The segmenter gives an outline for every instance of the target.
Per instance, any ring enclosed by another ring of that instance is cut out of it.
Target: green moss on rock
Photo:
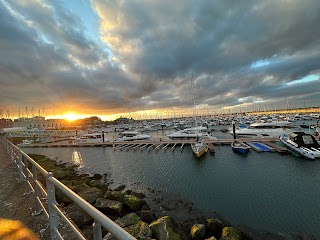
[[[144,200],[136,196],[132,195],[124,195],[124,197],[122,201],[125,205],[129,207],[131,210],[136,211],[140,209],[144,202]]]
[[[174,229],[173,222],[172,218],[168,216],[164,216],[153,222],[149,225],[152,231],[153,235],[154,238],[158,240],[181,240],[181,239],[180,235],[176,233]]]
[[[78,195],[84,199],[88,202],[92,204],[96,201],[97,198],[99,198],[103,197],[103,194],[101,190],[97,188],[92,188],[88,187],[90,188],[86,188],[78,192]]]
[[[142,221],[138,221],[137,223],[128,227],[124,228],[125,230],[137,239],[151,240],[152,232],[148,224]]]
[[[242,238],[242,233],[238,230],[234,228],[230,227],[226,227],[224,228],[223,228],[222,232],[221,239],[226,240],[241,240]]]
[[[123,201],[125,194],[123,192],[117,191],[108,191],[104,194],[104,198],[112,200],[121,201]]]
[[[135,213],[130,213],[121,218],[115,221],[119,226],[124,227],[125,227],[136,224],[140,219],[140,217]]]
[[[191,239],[200,240],[204,239],[205,237],[205,225],[203,224],[194,224],[191,228],[190,235]]]

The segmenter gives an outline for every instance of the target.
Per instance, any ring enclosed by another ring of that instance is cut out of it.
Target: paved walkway
[[[48,225],[48,221],[43,213],[37,216],[32,216],[34,209],[34,194],[26,194],[27,188],[26,181],[19,185],[17,171],[14,162],[10,158],[6,151],[2,142],[2,138],[0,136],[0,218],[16,220],[22,221],[26,227],[30,229],[39,236],[40,239],[50,239],[50,231]]]

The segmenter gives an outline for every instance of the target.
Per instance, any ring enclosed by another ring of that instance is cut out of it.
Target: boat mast
[[[193,116],[195,124],[196,129],[197,127],[197,121],[196,116],[196,112],[195,97],[194,88],[193,73],[191,76],[191,86],[192,96],[194,108],[193,109]]]

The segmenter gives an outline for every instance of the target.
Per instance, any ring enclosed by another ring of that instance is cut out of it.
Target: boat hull
[[[198,158],[199,158],[203,155],[208,151],[208,146],[205,144],[201,144],[201,145],[196,143],[192,143],[194,144],[191,144],[191,147],[194,155]]]
[[[285,146],[287,149],[297,154],[298,155],[310,160],[314,160],[316,159],[314,155],[310,154],[310,153],[305,151],[299,147],[295,146],[288,142],[286,138],[285,137],[281,137],[280,140]]]
[[[250,147],[242,143],[238,142],[233,142],[231,145],[234,152],[244,154],[248,152],[249,152]]]

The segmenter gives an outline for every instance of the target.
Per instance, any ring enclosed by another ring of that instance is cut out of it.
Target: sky
[[[97,116],[107,120],[120,116],[149,116],[157,113],[158,117],[166,117],[174,112],[190,111],[193,107],[192,94],[195,95],[196,109],[213,113],[225,111],[241,111],[258,109],[274,109],[316,106],[320,106],[320,0],[248,0],[244,1],[230,0],[219,1],[215,0],[86,0],[0,0],[0,112],[3,117],[43,115],[48,116],[56,115]],[[195,84],[192,92],[191,81]]]

